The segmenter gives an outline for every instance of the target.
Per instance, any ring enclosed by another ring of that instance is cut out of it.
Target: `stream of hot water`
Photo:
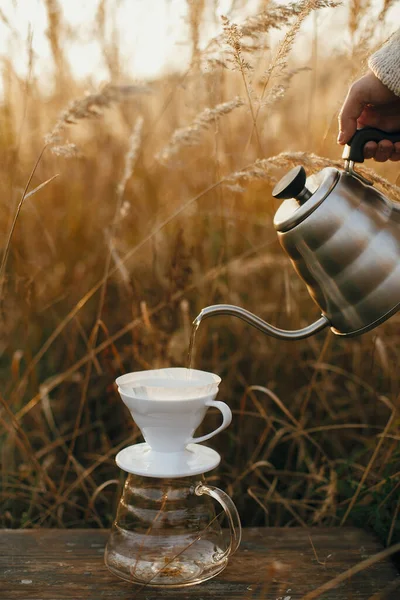
[[[191,376],[191,370],[193,366],[193,356],[194,346],[196,334],[201,322],[202,317],[200,313],[192,323],[192,329],[190,338],[188,354],[187,361],[187,368],[189,369],[188,378],[192,377]]]

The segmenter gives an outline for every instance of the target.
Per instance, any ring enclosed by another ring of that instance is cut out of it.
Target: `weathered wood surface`
[[[103,530],[0,530],[0,600],[134,600],[190,600],[229,599],[300,600],[306,594],[363,560],[383,549],[376,540],[364,531],[352,528],[332,529],[323,528],[307,529],[296,528],[290,529],[245,529],[240,550],[232,557],[226,570],[215,578],[198,586],[165,591],[155,588],[141,588],[118,579],[108,572],[103,562],[103,554],[108,532]],[[400,575],[389,560],[377,563],[361,573],[349,579],[339,587],[320,596],[324,600],[400,600]]]

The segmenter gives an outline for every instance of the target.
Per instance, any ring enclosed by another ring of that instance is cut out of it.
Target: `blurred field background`
[[[0,218],[2,253],[1,273],[0,520],[2,527],[107,527],[111,523],[124,478],[113,461],[118,449],[142,439],[114,389],[114,378],[130,370],[185,365],[192,321],[203,307],[220,302],[239,304],[280,327],[299,328],[316,319],[318,312],[278,244],[271,220],[278,204],[271,197],[271,184],[292,165],[303,163],[308,173],[341,158],[341,150],[336,144],[337,114],[349,85],[365,69],[367,56],[394,30],[399,2],[350,0],[340,6],[329,0],[306,0],[299,2],[191,0],[166,2],[169,11],[180,10],[186,42],[171,50],[184,58],[172,71],[146,77],[144,65],[138,77],[124,54],[121,33],[116,24],[123,0],[94,0],[86,39],[66,21],[62,1],[42,0],[34,5],[45,15],[48,56],[45,74],[37,74],[34,30],[18,30],[11,16],[18,3],[4,3],[0,20],[11,41],[1,63],[0,144]],[[399,366],[400,320],[398,316],[359,339],[339,340],[329,331],[296,343],[273,340],[233,318],[209,319],[199,328],[194,366],[218,373],[223,379],[219,399],[226,401],[235,413],[231,427],[209,444],[222,453],[222,464],[206,478],[232,495],[245,525],[360,525],[374,530],[385,545],[400,539]],[[392,199],[400,199],[397,165],[370,163],[381,187]],[[78,76],[75,64],[85,60],[84,44],[89,38],[101,57],[100,75]],[[219,421],[211,412],[202,426],[204,433]],[[145,32],[157,49],[158,40],[156,27]],[[72,44],[75,48],[73,61],[67,51]]]

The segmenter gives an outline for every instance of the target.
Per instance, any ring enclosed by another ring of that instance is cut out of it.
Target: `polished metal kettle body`
[[[335,334],[343,336],[356,336],[373,328],[387,319],[400,308],[400,206],[388,199],[369,182],[354,171],[354,162],[363,162],[363,147],[368,140],[390,139],[400,141],[400,134],[388,134],[371,128],[358,131],[344,151],[345,169],[326,168],[308,178],[303,167],[295,167],[274,187],[273,196],[284,200],[274,216],[274,224],[280,243],[289,256],[296,271],[305,283],[312,298],[321,310],[321,318],[307,327],[296,331],[288,331],[276,328],[244,309],[228,305],[216,305],[203,309],[198,317],[198,321],[215,314],[229,314],[240,318],[268,334],[281,339],[302,339],[330,325]]]

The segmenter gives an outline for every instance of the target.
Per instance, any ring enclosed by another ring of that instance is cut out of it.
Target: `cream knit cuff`
[[[382,83],[398,96],[400,96],[400,29],[396,32],[395,32],[383,46],[369,58],[368,65],[369,67]]]

